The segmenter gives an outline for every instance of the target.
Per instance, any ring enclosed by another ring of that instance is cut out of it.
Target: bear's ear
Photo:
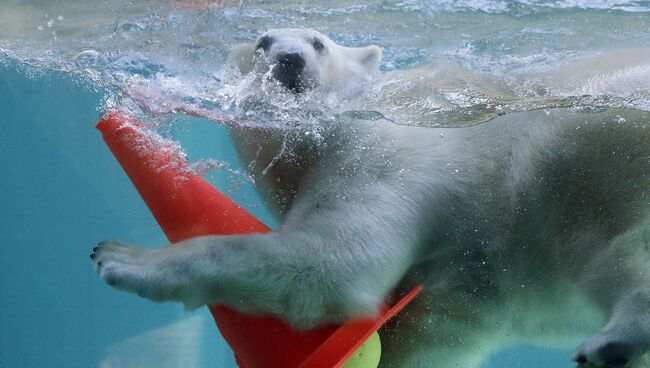
[[[382,56],[382,50],[379,46],[372,45],[371,46],[356,48],[356,58],[360,64],[370,71],[377,71],[381,62]]]
[[[231,65],[236,66],[242,74],[246,74],[252,71],[254,66],[255,52],[255,44],[243,44],[233,47],[229,54],[228,59]]]

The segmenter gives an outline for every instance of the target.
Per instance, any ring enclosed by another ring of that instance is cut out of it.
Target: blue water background
[[[222,341],[206,308],[191,314],[174,304],[154,304],[107,287],[94,273],[88,256],[91,248],[102,239],[118,239],[148,246],[167,245],[166,239],[130,182],[104,144],[94,125],[100,115],[97,109],[104,95],[57,73],[30,79],[21,70],[10,66],[0,67],[0,165],[3,169],[0,184],[0,231],[3,241],[0,245],[0,368],[55,367],[99,367],[107,347],[122,340],[199,315],[202,328],[191,332],[201,335],[200,362],[201,367],[234,367],[232,355]],[[234,153],[221,127],[212,123],[188,119],[180,123],[178,137],[183,141],[191,130],[193,136],[192,143],[184,146],[190,157],[220,157],[237,164]],[[250,204],[251,188],[242,188],[232,196],[265,222],[272,223],[262,208]],[[180,346],[185,336],[173,336]],[[215,181],[226,191],[228,183]],[[161,341],[161,349],[166,347],[169,341]],[[142,359],[134,351],[133,360]],[[181,356],[177,366],[183,366]]]

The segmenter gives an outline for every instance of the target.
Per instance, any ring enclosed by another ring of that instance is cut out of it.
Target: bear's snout
[[[286,88],[293,92],[300,93],[305,89],[306,85],[305,81],[303,77],[303,72],[305,68],[306,62],[303,56],[299,53],[289,53],[284,52],[278,53],[275,57],[276,61],[273,71],[273,76]]]
[[[276,58],[278,63],[289,68],[296,70],[301,73],[305,66],[305,61],[303,57],[298,53],[279,53]]]

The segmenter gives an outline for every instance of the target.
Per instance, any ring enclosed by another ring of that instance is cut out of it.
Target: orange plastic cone
[[[269,228],[202,178],[189,172],[186,160],[171,147],[156,141],[155,136],[141,129],[142,125],[136,118],[121,112],[112,111],[106,113],[97,124],[106,143],[133,183],[170,241],[174,243],[197,236],[257,233],[270,232]],[[249,316],[223,306],[208,306],[224,338],[234,351],[239,367],[247,368],[328,368],[341,366],[362,344],[373,333],[414,298],[422,287],[417,287],[390,308],[383,308],[380,317],[350,321],[340,326],[331,325],[304,332],[294,331],[285,323],[275,318]]]

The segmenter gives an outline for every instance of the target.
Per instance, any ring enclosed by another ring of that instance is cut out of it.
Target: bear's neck
[[[300,154],[300,149],[292,140],[287,138],[287,132],[281,129],[271,128],[243,127],[229,127],[229,133],[239,156],[240,163],[255,179],[256,190],[267,207],[277,216],[281,218],[290,207],[299,188],[303,177],[309,165],[302,158],[310,156]]]

